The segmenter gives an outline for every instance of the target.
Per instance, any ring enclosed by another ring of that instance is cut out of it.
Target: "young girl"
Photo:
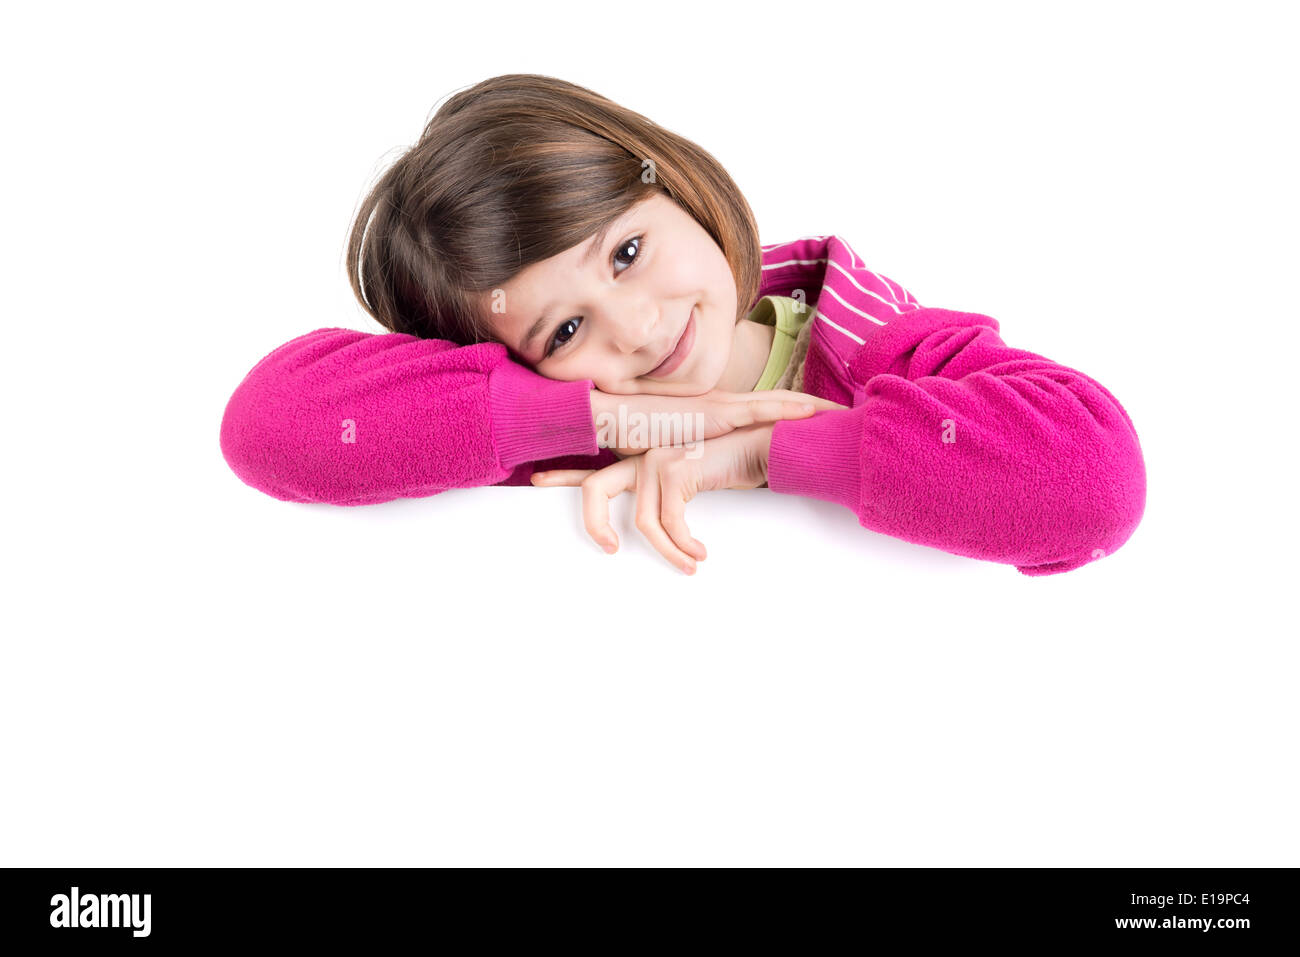
[[[1131,535],[1145,510],[1145,468],[1136,430],[1119,402],[1101,384],[1075,370],[1001,342],[998,321],[981,314],[924,307],[901,285],[868,269],[840,236],[818,236],[761,247],[750,207],[724,169],[701,147],[588,90],[548,76],[510,74],[489,79],[447,99],[417,141],[379,180],[356,215],[346,257],[353,292],[390,334],[323,328],[279,346],[250,371],[229,400],[220,432],[223,455],[242,481],[281,500],[361,505],[479,485],[582,484],[587,529],[610,552],[618,545],[608,521],[608,499],[627,489],[637,495],[637,526],[664,556],[690,574],[706,553],[684,524],[684,504],[700,490],[759,487],[841,503],[868,529],[969,557],[1012,564],[1029,576],[1064,572],[1116,551]],[[699,423],[696,446],[636,425],[658,415]]]

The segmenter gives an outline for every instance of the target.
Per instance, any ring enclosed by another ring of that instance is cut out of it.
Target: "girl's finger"
[[[618,538],[609,521],[609,501],[623,492],[636,489],[636,463],[639,457],[613,464],[600,471],[598,477],[582,485],[584,524],[590,536],[608,553],[613,554],[618,549]]]
[[[770,390],[755,392],[747,395],[747,401],[753,401],[763,399],[774,399],[792,402],[799,404],[813,404],[816,409],[842,409],[847,407],[831,400],[812,394],[789,390]]]
[[[661,521],[661,498],[658,459],[648,453],[634,460],[637,464],[636,490],[637,500],[636,506],[637,526],[657,550],[669,561],[691,576],[696,572],[696,565],[693,557],[679,548],[665,530]]]
[[[664,528],[678,547],[698,560],[702,560],[708,557],[703,545],[692,537],[684,517],[685,505],[693,497],[693,493],[681,480],[665,469],[660,469],[661,520]]]
[[[771,422],[786,419],[798,419],[813,415],[816,411],[815,404],[775,399],[763,399],[729,404],[727,419],[734,429],[754,424]]]
[[[549,470],[551,471],[534,472],[531,476],[531,483],[536,486],[576,486],[581,485],[582,481],[595,470]]]

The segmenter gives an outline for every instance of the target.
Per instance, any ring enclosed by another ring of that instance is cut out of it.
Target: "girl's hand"
[[[689,442],[718,437],[736,429],[787,419],[805,418],[822,409],[842,409],[846,406],[809,394],[788,390],[767,390],[736,394],[715,389],[698,396],[666,396],[648,393],[629,395],[609,394],[593,388],[590,395],[593,418],[600,447],[612,447],[621,458],[638,455],[652,447],[673,446],[672,428],[660,430],[649,427],[653,415],[668,416],[684,428],[689,415],[691,431]],[[620,405],[624,407],[623,419],[628,423],[627,437],[617,435]],[[625,446],[617,444],[624,437],[638,442]],[[805,404],[813,405],[813,410],[805,411],[800,407]],[[638,415],[645,427],[636,429]],[[671,420],[661,418],[660,423],[665,425]]]
[[[609,521],[609,501],[626,490],[637,492],[636,525],[663,556],[689,574],[695,574],[696,561],[708,557],[704,545],[692,537],[684,520],[684,505],[700,491],[728,488],[746,489],[760,487],[767,482],[767,463],[774,423],[753,425],[698,444],[692,449],[681,447],[654,448],[599,470],[556,470],[534,473],[530,479],[535,486],[582,486],[584,522],[591,537],[611,555],[618,548],[618,539]]]

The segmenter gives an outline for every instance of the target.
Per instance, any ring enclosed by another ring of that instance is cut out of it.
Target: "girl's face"
[[[736,283],[721,249],[694,218],[664,193],[657,193],[625,212],[606,232],[523,270],[503,286],[502,312],[487,312],[493,331],[538,373],[552,379],[571,381],[590,379],[599,391],[614,394],[700,395],[714,388],[727,370],[737,327]],[[669,363],[661,362],[681,343]]]

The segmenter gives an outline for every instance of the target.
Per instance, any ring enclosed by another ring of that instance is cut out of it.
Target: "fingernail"
[[[707,556],[707,551],[702,543],[697,540],[692,539],[693,544],[700,554],[701,559],[702,558]]]
[[[617,545],[607,542],[602,544],[603,550],[608,554],[613,554],[617,549]]]
[[[696,570],[695,562],[688,560],[682,563],[683,571],[687,574],[692,576]]]
[[[815,406],[811,404],[803,403],[800,407],[802,411],[807,412],[811,412],[815,410]]]

